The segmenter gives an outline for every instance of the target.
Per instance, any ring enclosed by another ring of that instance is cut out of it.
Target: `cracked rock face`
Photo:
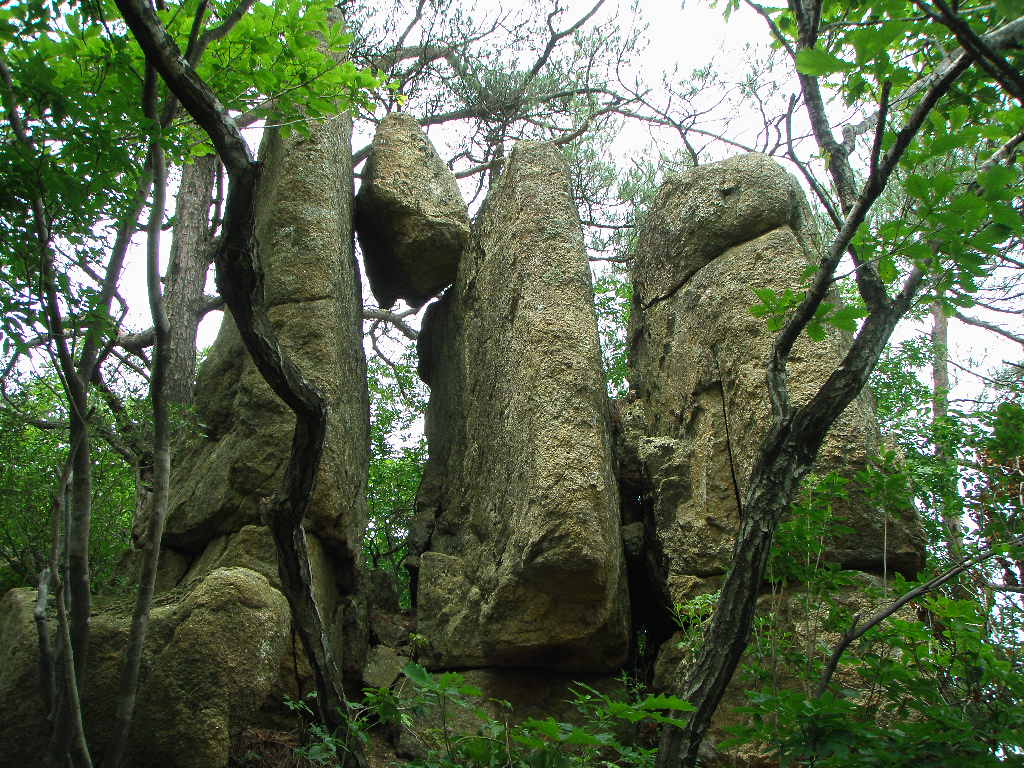
[[[753,154],[693,169],[665,183],[638,238],[631,350],[637,399],[629,453],[640,470],[652,508],[649,537],[654,546],[655,579],[670,605],[686,599],[680,584],[692,589],[692,579],[712,579],[726,572],[738,523],[737,498],[742,498],[758,447],[771,422],[765,368],[775,334],[750,311],[757,288],[802,291],[802,278],[814,246],[808,211],[795,181],[771,159]],[[851,483],[848,498],[837,500],[825,557],[850,569],[912,573],[921,566],[923,554],[920,525],[911,512],[888,516]],[[851,478],[879,452],[879,436],[868,394],[857,398],[835,423],[820,453],[815,472]],[[818,343],[804,337],[795,346],[789,366],[790,393],[795,405],[807,401],[841,359],[848,341],[836,330]]]
[[[361,535],[366,523],[365,489],[368,461],[368,403],[362,335],[360,286],[352,247],[351,122],[347,115],[311,125],[311,135],[282,138],[277,131],[267,131],[260,153],[265,169],[257,196],[256,229],[266,274],[266,296],[270,316],[283,346],[325,397],[328,413],[327,435],[321,470],[306,518],[307,531],[318,536],[340,565],[358,560]],[[228,315],[200,373],[195,406],[204,434],[191,438],[176,451],[164,544],[192,553],[200,553],[212,539],[258,522],[260,500],[275,495],[289,456],[294,419],[290,410],[270,389],[248,355],[233,321]]]
[[[460,260],[468,242],[470,230],[467,209],[453,176],[413,117],[403,113],[391,113],[380,122],[365,167],[363,184],[356,199],[355,222],[371,288],[380,306],[390,309],[399,297],[417,309],[455,280]]]
[[[609,432],[609,410],[601,368],[592,285],[577,211],[569,190],[567,169],[556,147],[525,141],[516,147],[500,180],[493,186],[452,290],[428,310],[420,340],[421,373],[432,389],[425,424],[431,452],[418,497],[412,547],[418,555],[418,630],[433,646],[429,662],[436,667],[527,666],[589,671],[613,670],[626,659],[629,614],[620,532],[619,505]]]

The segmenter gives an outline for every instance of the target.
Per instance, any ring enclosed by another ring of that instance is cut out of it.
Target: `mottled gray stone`
[[[418,631],[432,643],[426,661],[436,667],[525,666],[605,671],[623,663],[628,645],[628,602],[609,429],[609,409],[602,376],[591,282],[577,211],[570,194],[565,164],[555,146],[523,141],[514,149],[504,173],[492,189],[453,288],[428,311],[419,345],[421,372],[432,391],[425,424],[431,452],[420,490],[413,548],[418,555]]]
[[[415,119],[406,113],[390,113],[379,123],[363,174],[363,182],[356,200],[355,222],[371,288],[381,307],[390,308],[399,297],[417,308],[455,281],[460,259],[468,243],[470,230],[467,209],[453,176]]]
[[[631,333],[636,400],[626,455],[640,469],[652,507],[658,580],[668,602],[680,601],[669,584],[721,574],[727,569],[738,524],[737,496],[742,499],[759,444],[771,422],[765,369],[775,334],[749,310],[756,301],[754,289],[800,290],[814,242],[807,209],[796,183],[778,164],[758,154],[694,168],[666,182],[639,234],[634,276],[636,286]],[[825,557],[848,568],[916,572],[923,560],[921,529],[911,510],[883,512],[851,485],[849,499],[836,502],[833,512],[838,523],[853,529],[831,536]],[[879,435],[868,394],[856,398],[830,430],[814,470],[821,475],[833,471],[852,479],[879,451]],[[801,337],[793,351],[788,368],[790,395],[795,404],[806,402],[841,359],[849,340],[832,329],[820,343]]]
[[[275,129],[266,132],[261,154],[265,169],[260,184],[256,214],[256,229],[266,273],[266,293],[270,314],[283,346],[326,398],[328,409],[327,436],[321,470],[305,523],[340,560],[355,560],[366,519],[365,488],[368,459],[368,405],[365,382],[365,361],[361,339],[361,303],[359,282],[352,249],[351,204],[350,117],[344,116],[310,125],[310,135],[284,138]],[[200,553],[211,539],[260,521],[260,503],[276,493],[289,455],[294,418],[287,406],[271,391],[247,353],[229,314],[200,372],[195,405],[203,433],[183,442],[174,457],[170,504],[165,541],[178,549]]]

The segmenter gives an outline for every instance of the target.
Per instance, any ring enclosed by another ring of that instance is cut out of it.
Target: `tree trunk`
[[[165,279],[165,305],[170,334],[166,350],[166,400],[171,406],[186,407],[191,405],[195,380],[196,352],[196,336],[206,279],[210,264],[209,214],[218,160],[215,154],[200,157],[183,166],[177,201],[169,262]]]
[[[931,306],[932,326],[931,335],[932,373],[932,425],[934,437],[934,454],[938,462],[946,463],[951,460],[949,440],[945,433],[947,429],[949,391],[950,387],[948,359],[948,319],[943,308],[941,292]],[[945,529],[950,558],[955,561],[961,559],[963,554],[963,534],[961,528],[961,509],[957,487],[942,479],[940,504],[943,523]],[[945,478],[947,473],[943,472],[941,477]]]

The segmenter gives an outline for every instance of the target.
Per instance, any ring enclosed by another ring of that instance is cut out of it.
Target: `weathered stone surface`
[[[565,164],[554,146],[525,142],[517,145],[502,176],[492,189],[453,288],[428,311],[420,341],[421,373],[432,389],[425,425],[431,451],[419,495],[411,546],[418,557],[418,630],[433,644],[427,662],[437,667],[526,666],[609,671],[624,661],[628,643],[628,608],[619,523],[619,506],[610,445],[608,406],[601,369],[591,283],[577,211],[570,194]]]
[[[261,151],[264,166],[256,212],[258,237],[266,273],[266,296],[281,343],[325,397],[328,407],[327,439],[319,479],[307,515],[307,530],[316,534],[341,562],[356,560],[366,519],[365,488],[368,458],[368,410],[361,331],[360,287],[352,249],[351,200],[350,118],[344,116],[311,126],[310,136],[282,138],[277,131],[267,131]],[[175,455],[166,543],[198,554],[213,539],[259,521],[259,504],[276,493],[289,454],[294,418],[285,404],[271,391],[245,351],[234,323],[227,317],[200,373],[196,407],[203,434],[186,441]]]
[[[651,505],[657,578],[669,604],[685,599],[672,585],[725,573],[738,523],[737,490],[741,498],[760,442],[770,422],[765,369],[774,335],[750,310],[756,288],[799,291],[812,240],[806,207],[795,181],[775,163],[761,155],[748,155],[694,169],[668,181],[659,194],[638,240],[631,339],[637,401],[624,405],[623,432],[631,442],[627,464],[639,469]],[[889,518],[852,486],[849,499],[834,505],[835,520],[853,531],[831,536],[827,557],[849,568],[881,571],[885,560],[888,569],[912,573],[919,568],[924,554],[919,524],[910,511]],[[855,399],[832,428],[820,454],[815,471],[851,478],[878,452],[880,438],[867,395]],[[790,396],[795,403],[806,402],[840,360],[847,342],[839,332],[831,332],[821,343],[802,338],[794,349],[789,366]]]
[[[176,594],[177,600],[161,601],[153,608],[142,668],[142,678],[127,762],[132,765],[177,768],[227,768],[232,732],[250,723],[276,684],[281,659],[290,653],[289,638],[290,616],[286,600],[261,575],[243,568],[216,569],[186,593]],[[0,767],[37,765],[40,747],[47,743],[47,726],[39,695],[36,644],[31,609],[35,594],[31,589],[11,591],[0,605],[0,637],[5,658],[0,675],[0,742],[6,746],[0,754]],[[120,611],[96,613],[92,618],[88,673],[83,691],[83,714],[94,759],[100,759],[112,735],[118,678],[130,620],[130,601]]]
[[[363,175],[363,184],[356,199],[355,222],[371,288],[381,307],[390,308],[400,297],[416,308],[421,306],[455,280],[460,259],[468,243],[470,230],[467,209],[454,178],[415,119],[406,113],[390,113],[379,123]]]
[[[203,579],[216,569],[223,567],[243,567],[261,574],[276,588],[280,588],[275,544],[268,528],[261,525],[248,525],[233,533],[221,536],[211,541],[203,551],[193,562],[181,581],[185,585],[191,585]],[[319,549],[314,545],[310,548],[315,552]],[[316,542],[315,538],[310,537],[310,543]]]
[[[307,534],[310,572],[317,601],[335,656],[351,680],[358,680],[353,676],[361,673],[366,651],[365,624],[366,607],[357,599],[346,597],[347,586],[339,581],[336,565],[329,551],[315,534]],[[222,568],[244,568],[260,574],[277,590],[281,590],[276,548],[269,528],[262,525],[248,525],[235,532],[214,539],[194,561],[180,582],[183,587],[191,587],[205,579],[212,573]],[[358,631],[353,631],[353,622],[358,625]]]
[[[363,680],[367,686],[376,688],[389,687],[398,679],[405,665],[409,663],[410,659],[397,653],[395,649],[381,645],[373,648],[369,652],[363,674]]]

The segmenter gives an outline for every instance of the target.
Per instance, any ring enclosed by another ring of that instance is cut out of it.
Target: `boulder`
[[[345,571],[359,558],[359,543],[366,521],[365,487],[368,462],[368,405],[361,331],[360,283],[352,249],[351,203],[350,117],[344,116],[312,124],[309,135],[284,137],[276,130],[267,130],[260,153],[264,166],[257,199],[256,228],[266,275],[266,301],[282,345],[325,397],[328,410],[327,436],[319,478],[307,513],[306,528],[319,537]],[[175,454],[165,544],[197,555],[211,540],[260,521],[260,504],[277,492],[290,451],[294,419],[290,410],[270,389],[245,350],[235,324],[228,314],[199,374],[196,403],[200,432],[183,441]]]
[[[430,454],[418,496],[411,543],[417,573],[418,630],[431,644],[425,660],[434,667],[526,666],[595,671],[613,670],[625,660],[629,639],[629,614],[609,422],[609,408],[602,374],[591,280],[578,215],[570,191],[565,161],[553,145],[523,141],[514,149],[504,173],[491,190],[452,289],[427,311],[419,342],[420,372],[432,389],[425,422]]]
[[[391,647],[381,645],[373,648],[369,652],[363,674],[363,680],[367,686],[375,688],[390,687],[400,676],[404,667],[409,663],[410,659],[399,654]]]
[[[468,243],[470,230],[467,209],[453,176],[415,119],[406,113],[389,113],[379,124],[371,146],[355,208],[355,222],[371,288],[381,307],[390,308],[399,297],[417,309],[455,280],[460,259]]]
[[[242,727],[253,723],[260,709],[281,685],[278,679],[283,659],[290,656],[290,613],[285,598],[259,574],[244,568],[219,568],[174,599],[163,598],[153,607],[144,655],[140,688],[127,763],[137,766],[166,766],[170,768],[227,768],[232,738]],[[7,746],[0,755],[0,766],[14,768],[38,763],[39,751],[48,741],[47,724],[39,693],[36,640],[31,607],[36,595],[32,590],[12,590],[0,604],[0,636],[6,656],[0,675],[0,742]],[[94,760],[99,762],[112,735],[121,662],[130,623],[130,600],[123,606],[92,615],[88,672],[83,690],[83,717]]]
[[[753,154],[692,169],[665,182],[638,237],[631,334],[635,397],[629,417],[627,464],[642,474],[643,492],[651,506],[650,521],[657,583],[669,605],[686,599],[669,585],[720,575],[727,569],[738,524],[738,499],[743,497],[759,444],[770,424],[766,366],[775,334],[751,310],[757,289],[800,291],[815,242],[809,212],[796,181],[771,159]],[[814,469],[820,476],[834,471],[849,481],[847,498],[835,501],[825,557],[848,568],[914,574],[924,561],[921,527],[912,510],[883,510],[869,500],[853,479],[878,453],[880,441],[870,398],[866,393],[853,401],[832,427]],[[821,342],[802,337],[795,346],[788,368],[790,395],[796,405],[808,400],[842,358],[849,341],[843,334],[832,329]]]

